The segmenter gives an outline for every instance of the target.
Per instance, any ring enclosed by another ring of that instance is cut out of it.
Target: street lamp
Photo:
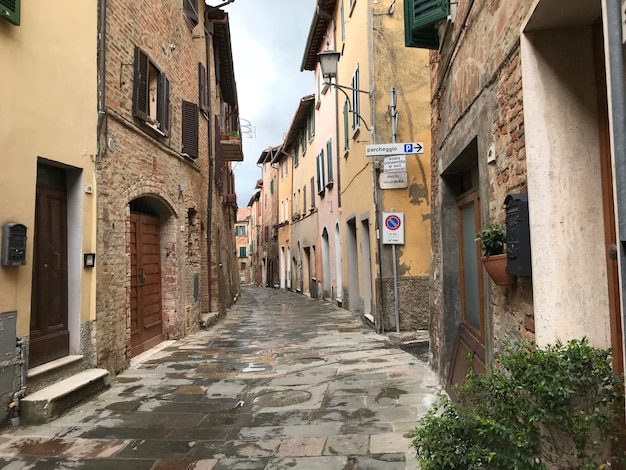
[[[340,85],[336,83],[332,83],[331,79],[337,77],[337,68],[341,53],[336,51],[327,49],[325,51],[318,53],[318,59],[320,66],[320,70],[325,83],[338,89],[345,95],[349,105],[348,111],[356,115],[364,125],[369,133],[370,129],[362,116],[356,111],[352,109],[349,97],[345,90],[351,90],[354,95],[355,92],[369,94],[371,92],[351,87]]]

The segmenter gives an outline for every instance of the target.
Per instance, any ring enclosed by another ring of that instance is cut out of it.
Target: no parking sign
[[[382,238],[383,244],[404,244],[404,214],[401,212],[383,212],[382,215]]]

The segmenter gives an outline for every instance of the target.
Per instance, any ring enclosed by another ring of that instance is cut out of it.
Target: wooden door
[[[30,327],[29,368],[69,355],[68,304],[67,224],[66,172],[61,169],[40,165],[38,169],[35,216]]]
[[[611,331],[611,345],[614,351],[613,360],[613,367],[616,374],[624,373],[622,327],[619,285],[619,272],[617,250],[616,224],[614,208],[612,164],[611,160],[607,94],[602,27],[601,19],[594,24],[594,48],[596,87],[597,91],[598,113],[599,146],[602,185],[605,244]]]
[[[135,356],[159,343],[163,340],[161,300],[160,246],[159,241],[159,219],[153,216],[135,213],[131,213],[130,222],[131,270],[131,356]]]

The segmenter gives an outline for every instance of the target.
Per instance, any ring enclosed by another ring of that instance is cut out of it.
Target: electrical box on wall
[[[528,201],[528,195],[524,193],[520,194],[511,194],[506,197],[504,202],[506,207],[506,238],[507,260],[506,272],[511,275],[524,276],[531,276],[532,272]]]
[[[16,223],[8,223],[3,225],[2,229],[1,260],[1,266],[18,266],[26,264],[26,251],[27,229],[24,225]]]

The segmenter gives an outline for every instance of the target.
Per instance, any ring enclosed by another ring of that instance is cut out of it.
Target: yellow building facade
[[[96,222],[95,217],[96,191],[94,169],[98,156],[97,136],[98,118],[97,73],[97,3],[62,0],[52,8],[44,8],[44,2],[17,2],[19,25],[0,17],[0,67],[4,71],[0,96],[3,110],[0,115],[0,224],[10,242],[3,247],[3,262],[0,268],[0,323],[4,332],[2,342],[20,339],[27,345],[25,359],[30,370],[41,364],[79,355],[93,359],[92,329],[95,318],[95,254]],[[20,246],[21,231],[25,231],[25,246]]]

